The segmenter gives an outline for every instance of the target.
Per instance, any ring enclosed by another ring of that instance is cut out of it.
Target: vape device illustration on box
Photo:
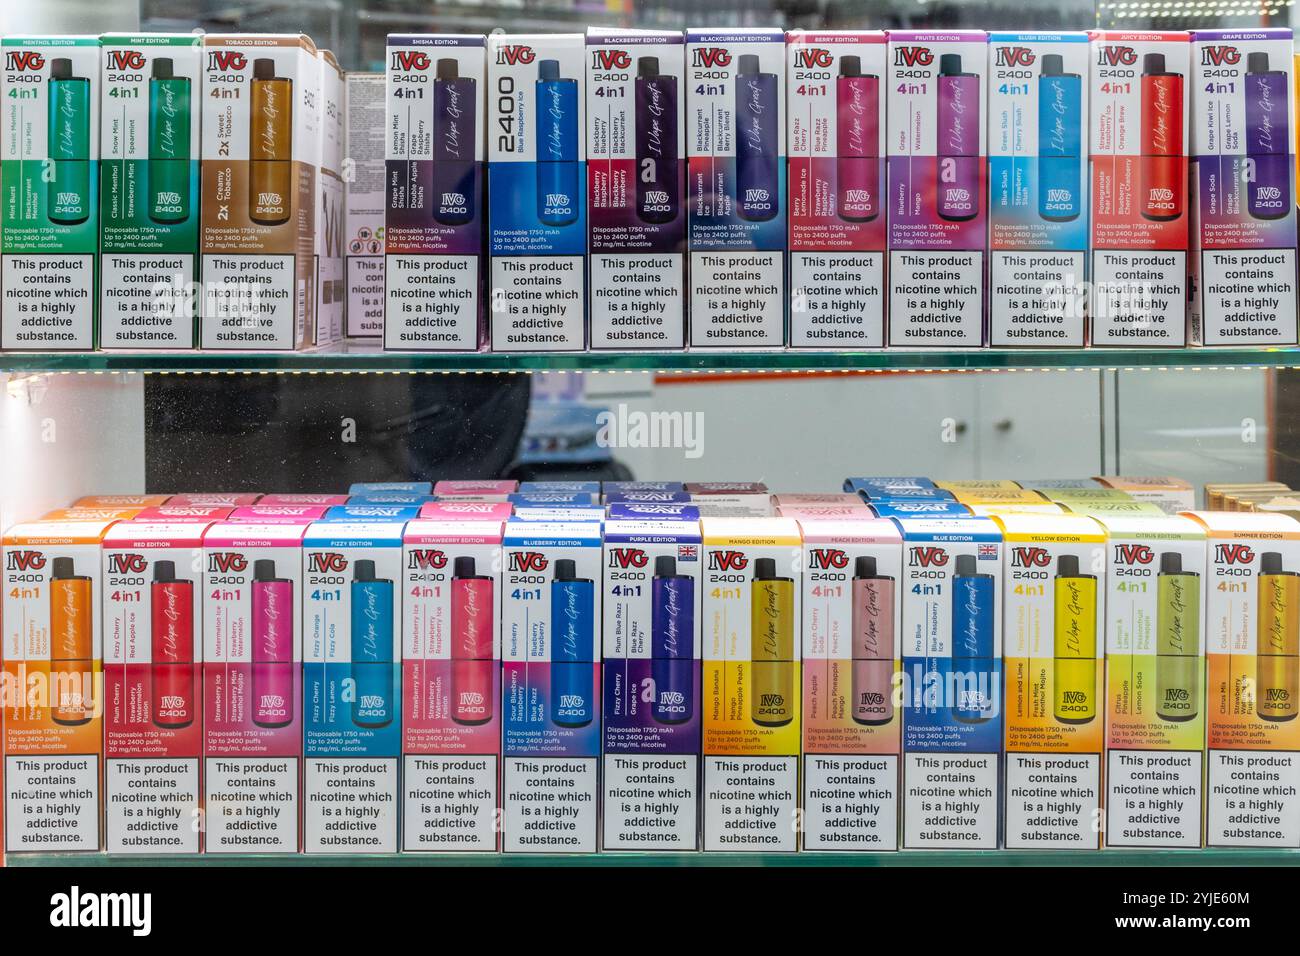
[[[189,218],[190,189],[191,83],[188,77],[174,77],[174,60],[160,56],[153,61],[149,86],[148,165],[148,210],[150,219],[160,224],[173,224],[183,222]]]
[[[957,678],[957,698],[953,704],[953,716],[960,721],[973,724],[986,722],[992,715],[992,688],[988,685],[993,679],[994,635],[993,630],[994,596],[994,577],[977,571],[977,558],[973,555],[958,555],[952,582],[952,642],[951,664],[953,673]]]
[[[194,665],[193,580],[176,579],[174,561],[160,559],[154,565],[151,587],[151,710],[154,724],[162,729],[175,730],[189,726],[195,717]]]
[[[452,686],[451,717],[457,724],[470,726],[483,724],[492,719],[493,677],[494,590],[492,577],[477,574],[474,558],[463,556],[454,559],[451,587],[451,632]]]
[[[53,559],[50,583],[50,656],[52,721],[64,726],[78,726],[88,722],[92,715],[85,694],[86,681],[92,673],[92,581],[90,577],[76,574],[73,559],[65,557]]]
[[[679,192],[679,145],[677,140],[678,108],[677,77],[660,75],[658,57],[642,56],[637,59],[637,78],[635,82],[636,140],[636,214],[641,221],[652,224],[671,222],[678,216]]]
[[[856,558],[852,589],[852,613],[851,717],[854,721],[865,726],[882,726],[891,723],[895,713],[892,690],[894,630],[895,579],[891,577],[878,575],[876,558],[864,555]]]
[[[780,727],[792,722],[794,711],[794,661],[793,578],[777,576],[775,559],[760,558],[755,561],[755,571],[751,586],[751,678],[750,706],[752,722],[761,726]]]
[[[867,222],[875,219],[878,214],[880,167],[878,154],[879,131],[879,76],[862,73],[860,56],[846,55],[840,60],[840,72],[836,82],[836,143],[837,149],[836,172],[838,191],[836,205],[840,219],[853,222]]]
[[[275,76],[275,60],[268,58],[254,60],[254,74],[250,86],[250,131],[249,219],[259,224],[271,226],[288,222],[292,187],[291,139],[292,135],[292,80]]]
[[[1183,213],[1186,191],[1187,160],[1183,153],[1183,75],[1167,71],[1165,57],[1163,53],[1146,53],[1143,58],[1143,70],[1141,78],[1141,108],[1140,207],[1142,215],[1149,220],[1164,221],[1178,219]]]
[[[656,557],[652,581],[651,674],[654,685],[654,700],[652,711],[655,720],[663,724],[678,724],[690,720],[693,714],[694,626],[694,578],[677,573],[676,560],[667,554]]]
[[[1053,651],[1054,660],[1053,683],[1053,712],[1057,721],[1067,724],[1087,724],[1096,717],[1097,645],[1096,619],[1097,603],[1097,576],[1080,573],[1078,556],[1069,554],[1058,557],[1056,576],[1053,581],[1054,594]]]
[[[1265,220],[1278,219],[1287,215],[1290,209],[1290,120],[1287,109],[1288,90],[1286,71],[1271,70],[1267,51],[1248,52],[1244,86],[1246,117],[1246,138],[1248,210],[1252,217]]]
[[[576,79],[560,77],[559,60],[545,59],[539,62],[536,95],[537,136],[536,141],[538,218],[545,224],[558,227],[570,225],[577,220],[579,195],[578,150],[578,84]]]
[[[1172,722],[1190,721],[1199,714],[1200,615],[1200,574],[1182,569],[1182,556],[1177,552],[1165,552],[1160,555],[1160,570],[1157,577],[1156,672],[1158,703],[1156,712],[1161,719]]]
[[[1039,155],[1038,202],[1040,218],[1055,222],[1069,222],[1079,217],[1081,210],[1082,145],[1081,141],[1082,77],[1076,73],[1064,74],[1063,57],[1059,54],[1045,54],[1042,58],[1038,85],[1038,145]]]
[[[944,220],[956,222],[970,220],[977,215],[981,204],[979,141],[981,119],[979,105],[980,91],[978,74],[963,72],[961,54],[945,53],[940,55],[940,66],[937,81],[938,98],[937,119],[937,212]]]
[[[1280,552],[1265,552],[1260,555],[1260,569],[1258,579],[1257,654],[1256,663],[1256,712],[1260,718],[1274,722],[1286,722],[1296,718],[1300,660],[1300,573],[1284,570]]]
[[[361,558],[354,563],[351,600],[350,660],[355,692],[352,704],[353,723],[359,727],[383,728],[392,722],[394,712],[393,645],[393,580],[377,579],[375,561]]]
[[[72,74],[72,60],[65,58],[54,58],[50,62],[48,113],[48,152],[53,172],[47,180],[48,217],[51,222],[63,225],[76,225],[88,220],[90,208],[90,132],[91,124],[90,79]]]
[[[252,720],[257,726],[272,729],[291,724],[293,700],[293,645],[294,639],[293,584],[291,580],[277,577],[274,559],[259,559],[254,562],[254,577],[251,587],[252,611],[252,687],[253,697]]]
[[[775,73],[760,73],[760,57],[754,54],[744,54],[739,57],[735,89],[736,208],[740,216],[748,221],[761,222],[772,219],[778,213],[778,110],[777,93],[778,79]]]
[[[551,588],[551,699],[552,721],[558,726],[576,728],[587,726],[593,720],[594,664],[594,581],[576,578],[576,563],[570,559],[556,560]]]
[[[471,77],[459,77],[457,60],[450,58],[437,60],[434,90],[433,142],[433,188],[435,200],[432,206],[435,220],[447,226],[462,225],[471,221],[476,213],[474,180],[477,168],[475,153],[477,129],[476,102],[476,81]]]

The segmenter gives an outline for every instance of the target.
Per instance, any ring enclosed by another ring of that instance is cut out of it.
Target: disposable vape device
[[[959,689],[953,708],[954,718],[965,723],[981,723],[990,719],[994,641],[993,626],[994,602],[994,577],[990,574],[977,573],[977,558],[973,555],[958,555],[952,582],[952,640],[951,665],[954,674],[964,678],[965,690]]]
[[[1289,129],[1287,75],[1283,70],[1270,70],[1268,53],[1264,51],[1248,52],[1244,86],[1246,117],[1246,153],[1248,161],[1248,211],[1253,218],[1267,220],[1285,217],[1290,209],[1290,136]]]
[[[551,706],[554,723],[559,726],[576,728],[586,726],[593,718],[594,582],[590,579],[577,579],[575,561],[568,559],[556,560],[551,588]]]
[[[173,59],[160,56],[153,61],[149,87],[148,176],[149,217],[159,224],[184,222],[189,216],[190,191],[191,83],[189,77],[175,77]]]
[[[433,165],[434,219],[446,225],[460,225],[471,221],[476,213],[473,207],[477,194],[474,184],[476,172],[476,81],[471,77],[459,77],[457,60],[450,58],[438,59],[434,84]]]
[[[750,221],[768,221],[778,213],[778,136],[779,106],[777,97],[778,81],[776,74],[760,72],[760,57],[755,54],[744,54],[739,57],[735,86],[736,209],[741,217]]]
[[[254,562],[254,577],[251,587],[252,611],[252,642],[251,647],[253,699],[252,720],[257,726],[270,729],[286,726],[291,723],[293,694],[293,649],[294,633],[292,580],[277,578],[274,559],[259,559]]]
[[[353,723],[359,727],[376,728],[387,726],[393,720],[393,580],[375,578],[375,564],[372,559],[355,560],[351,594],[351,668],[355,691],[352,704]]]
[[[978,74],[963,72],[961,54],[945,53],[940,55],[940,66],[937,81],[938,96],[936,153],[938,162],[936,191],[938,216],[949,221],[965,221],[977,216],[981,199],[979,192],[979,140],[981,119],[979,105],[979,79]]]
[[[837,207],[840,218],[849,221],[871,221],[878,215],[880,165],[878,156],[879,130],[879,76],[861,73],[861,58],[855,55],[845,55],[840,61],[840,71],[836,86],[837,155],[836,172],[838,188]]]
[[[454,559],[451,586],[451,628],[452,688],[451,717],[457,724],[478,726],[492,719],[494,651],[493,642],[493,582],[491,577],[477,574],[474,558],[461,556]]]
[[[651,664],[654,693],[653,715],[659,723],[676,724],[688,721],[693,713],[694,627],[694,580],[690,576],[677,574],[676,560],[667,554],[656,557],[652,581]]]
[[[1064,554],[1059,556],[1054,581],[1054,636],[1053,707],[1056,720],[1068,724],[1087,724],[1096,717],[1097,644],[1096,621],[1097,595],[1097,580],[1095,576],[1080,573],[1078,556]]]
[[[1183,75],[1166,71],[1165,55],[1160,53],[1146,53],[1143,58],[1143,70],[1141,78],[1141,140],[1139,209],[1145,218],[1155,221],[1173,220],[1182,215],[1186,189],[1185,180],[1187,160],[1183,153]]]
[[[53,721],[63,726],[76,726],[89,722],[91,715],[83,690],[92,671],[92,581],[90,576],[77,576],[72,558],[61,557],[53,559],[50,585],[50,667],[53,690],[51,696]]]
[[[289,199],[292,189],[291,139],[292,135],[292,80],[275,76],[275,60],[268,58],[259,58],[254,61],[254,74],[250,85],[249,176],[249,218],[258,224],[272,226],[287,223],[290,213]]]
[[[777,576],[775,560],[771,558],[760,558],[755,561],[755,571],[751,586],[751,654],[752,686],[750,694],[751,718],[755,724],[771,727],[785,726],[794,718],[794,666],[793,578]]]
[[[894,671],[893,636],[895,581],[892,577],[878,575],[875,557],[864,555],[856,559],[852,590],[852,692],[851,715],[854,721],[862,725],[875,726],[888,724],[894,717],[892,681]]]
[[[48,219],[52,222],[65,225],[76,225],[87,220],[90,209],[90,135],[91,119],[90,82],[88,78],[73,76],[71,59],[55,58],[50,61],[48,109],[48,152],[52,167],[47,182]]]
[[[539,62],[536,96],[537,131],[536,140],[538,218],[545,224],[558,227],[572,224],[578,217],[579,188],[578,169],[578,84],[576,79],[560,77],[559,60],[545,59]]]
[[[658,57],[642,56],[637,59],[637,78],[635,82],[636,147],[636,212],[640,220],[647,223],[670,222],[677,217],[679,200],[679,145],[677,140],[678,110],[677,77],[660,75]]]
[[[1283,570],[1280,552],[1265,552],[1260,555],[1260,572],[1258,578],[1257,657],[1256,666],[1256,712],[1260,718],[1274,722],[1291,721],[1297,714],[1298,668],[1300,664],[1300,573]]]
[[[1065,222],[1075,220],[1081,213],[1082,78],[1078,73],[1063,73],[1063,57],[1059,54],[1043,54],[1038,82],[1038,204],[1040,217],[1048,221]]]
[[[1160,570],[1157,578],[1156,637],[1156,654],[1157,714],[1161,719],[1172,722],[1186,722],[1199,714],[1200,600],[1200,577],[1198,573],[1182,570],[1182,555],[1177,552],[1163,552],[1160,557]]]
[[[155,563],[151,585],[151,711],[155,725],[164,729],[179,729],[192,724],[195,714],[194,676],[193,581],[175,578],[175,563],[169,560],[160,560]]]

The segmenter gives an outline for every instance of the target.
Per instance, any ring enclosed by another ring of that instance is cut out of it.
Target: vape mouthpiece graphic
[[[1186,183],[1187,166],[1183,143],[1184,101],[1184,77],[1180,74],[1168,72],[1164,53],[1145,53],[1142,60],[1141,91],[1141,146],[1138,205],[1142,215],[1151,221],[1168,221],[1182,217],[1187,192]]]
[[[477,575],[476,560],[471,556],[459,556],[453,559],[453,575],[451,583],[451,717],[457,723],[468,727],[483,724],[492,719],[495,694],[494,585],[490,577]]]
[[[356,691],[351,705],[353,722],[358,727],[375,729],[388,726],[394,718],[393,614],[394,598],[394,581],[377,578],[375,561],[371,559],[358,559],[353,562],[353,577],[350,596],[351,625],[350,638],[351,675]]]
[[[175,581],[175,567],[174,562],[167,560],[156,561],[153,570],[153,581],[156,583],[169,583]]]
[[[1157,577],[1156,638],[1156,713],[1162,720],[1178,723],[1193,719],[1199,712],[1202,682],[1202,665],[1200,627],[1200,575],[1183,569],[1182,555],[1178,552],[1161,552],[1159,560],[1159,573]]]
[[[637,77],[634,84],[635,110],[636,213],[641,222],[653,224],[671,222],[679,216],[682,169],[678,139],[678,85],[676,76],[665,76],[660,73],[660,62],[658,56],[642,56],[637,58]]]
[[[174,76],[174,63],[172,59],[163,57],[159,57],[153,61],[151,69],[151,77],[154,79],[172,79]]]
[[[978,572],[978,568],[976,558],[971,555],[959,555],[955,562],[955,574],[958,576],[975,576]]]
[[[650,56],[640,56],[637,61],[637,73],[639,78],[645,78],[656,77],[660,75],[658,57]]]
[[[1060,723],[1079,725],[1091,722],[1097,714],[1097,581],[1095,576],[1081,574],[1079,556],[1065,553],[1058,557],[1054,591],[1053,656],[1053,714]]]
[[[565,559],[561,559],[556,562],[554,570],[554,581],[559,582],[576,580],[576,564],[573,560]]]
[[[277,77],[275,59],[258,57],[254,61],[250,92],[249,131],[249,218],[255,223],[272,226],[288,222],[290,215],[292,180],[291,146],[293,126],[292,81],[286,78]]]
[[[471,222],[477,214],[481,192],[479,182],[481,171],[475,150],[478,122],[476,81],[471,77],[460,77],[458,60],[445,56],[437,61],[434,85],[432,178],[431,191],[433,199],[431,207],[434,220],[444,225],[455,226]]]
[[[755,724],[768,727],[784,726],[792,721],[794,713],[794,583],[791,577],[778,577],[775,559],[758,557],[754,565],[754,575],[751,585],[750,655],[752,674],[752,688],[750,702],[750,717]]]
[[[1064,75],[1064,68],[1063,57],[1059,54],[1046,54],[1041,57],[1040,74],[1043,76],[1059,77]]]
[[[90,209],[90,140],[91,114],[90,83],[87,77],[74,76],[73,60],[61,57],[50,60],[48,99],[48,157],[52,166],[47,183],[47,217],[53,224],[74,225],[87,221]]]
[[[578,168],[578,128],[579,94],[577,80],[561,77],[559,60],[545,59],[538,62],[538,77],[536,85],[536,117],[535,155],[537,172],[536,197],[538,219],[546,225],[561,227],[576,223],[579,217],[580,191]]]
[[[274,560],[268,559],[259,559],[254,562],[254,582],[272,582],[276,580],[276,568]]]
[[[1253,51],[1248,54],[1244,81],[1246,153],[1251,173],[1246,177],[1247,207],[1252,218],[1264,220],[1279,219],[1289,214],[1291,207],[1290,129],[1291,117],[1286,107],[1288,100],[1288,76],[1285,70],[1271,70],[1268,54],[1264,51]]]
[[[354,562],[353,573],[353,580],[357,582],[374,582],[376,571],[374,561],[366,559],[361,559]]]
[[[749,221],[761,222],[772,219],[778,213],[779,173],[777,160],[780,111],[778,96],[778,77],[773,73],[761,73],[761,61],[757,54],[743,54],[738,58],[734,89],[736,209],[740,216]]]
[[[893,578],[879,576],[876,557],[861,554],[855,559],[852,586],[851,628],[852,648],[851,683],[851,716],[854,721],[865,726],[881,726],[892,722],[895,713],[892,680],[894,672],[894,626],[895,582]]]
[[[875,219],[879,211],[880,182],[882,167],[879,158],[879,76],[862,74],[860,56],[846,55],[840,59],[838,77],[836,81],[836,155],[837,211],[839,218],[851,222],[865,222]]]
[[[555,561],[551,586],[550,631],[551,719],[558,727],[577,728],[587,726],[594,718],[594,693],[595,675],[594,660],[595,604],[594,582],[590,579],[578,578],[576,564],[573,559],[559,559]]]
[[[939,76],[963,76],[962,61],[961,55],[956,53],[946,53],[940,55]]]
[[[861,76],[861,64],[860,57],[853,55],[848,55],[841,58],[840,63],[839,75],[845,77],[857,77]]]
[[[49,655],[52,686],[50,690],[51,720],[63,726],[77,726],[88,722],[92,715],[93,676],[92,583],[90,577],[77,575],[73,559],[66,557],[56,557],[51,561]]]
[[[454,559],[453,564],[453,576],[456,578],[471,578],[475,576],[476,570],[476,563],[474,557],[462,556]]]
[[[1297,694],[1300,690],[1300,574],[1284,569],[1282,553],[1265,552],[1259,556],[1256,652],[1256,713],[1262,719],[1278,723],[1293,720],[1298,712]]]
[[[452,58],[442,58],[437,61],[436,68],[436,79],[442,81],[450,81],[458,78],[458,61]]]
[[[981,115],[980,104],[980,81],[977,75],[963,71],[961,54],[944,52],[940,57],[937,81],[937,115],[936,146],[937,168],[936,198],[938,216],[949,221],[965,221],[974,218],[978,213],[982,202],[979,151]]]
[[[1166,64],[1164,55],[1160,53],[1146,53],[1143,58],[1143,75],[1166,75]]]
[[[550,59],[544,59],[539,62],[538,73],[539,79],[545,81],[556,80],[560,78],[560,70],[558,60]]]
[[[875,578],[877,570],[877,562],[873,556],[860,556],[855,559],[855,569],[854,576],[857,578]]]
[[[651,590],[652,611],[651,624],[651,675],[654,686],[652,713],[656,721],[663,724],[680,724],[692,718],[695,693],[695,580],[688,575],[678,575],[677,560],[672,555],[660,555],[655,558]]]
[[[75,567],[73,559],[64,557],[54,558],[51,564],[52,569],[51,574],[51,580],[63,580],[75,578]]]
[[[672,556],[666,555],[656,556],[654,568],[654,575],[660,577],[672,577],[676,575],[676,561]]]
[[[169,559],[154,562],[151,586],[151,665],[150,696],[152,720],[158,728],[174,730],[189,726],[195,719],[193,581],[176,578],[175,563]]]

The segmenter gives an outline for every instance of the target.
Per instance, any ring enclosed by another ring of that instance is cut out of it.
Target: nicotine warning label
[[[404,759],[404,797],[402,850],[407,851],[494,851],[497,847],[498,759],[495,755],[457,756],[408,755]]]
[[[387,294],[385,282],[385,258],[381,256],[347,256],[346,261],[346,280],[348,292],[347,317],[347,335],[351,337],[379,337],[384,331],[385,306]]]
[[[1229,751],[1211,750],[1208,754],[1208,822],[1206,844],[1210,846],[1237,846],[1300,847],[1300,753],[1269,751]]]
[[[1136,751],[1108,750],[1107,755],[1107,786],[1105,840],[1109,847],[1199,847],[1201,843],[1201,784],[1203,765],[1202,754],[1197,751]]]
[[[596,349],[680,349],[684,347],[684,293],[683,256],[678,254],[613,255],[593,252],[590,257],[591,281],[591,348]]]
[[[697,850],[698,790],[698,757],[691,755],[656,755],[606,754],[604,762],[603,849],[611,850]]]
[[[104,253],[101,258],[101,347],[107,349],[192,348],[194,340],[194,256],[186,254],[134,254]]]
[[[1037,251],[1027,252],[994,250],[991,254],[990,271],[991,343],[992,347],[1082,347],[1084,343],[1085,286],[1084,282],[1085,252]]]
[[[1095,849],[1099,848],[1102,823],[1100,816],[1101,758],[1099,754],[1053,754],[1007,753],[1005,846],[1016,849]]]
[[[849,850],[892,851],[898,849],[899,758],[895,755],[809,755],[804,757],[804,850]]]
[[[1204,345],[1259,344],[1295,344],[1297,340],[1296,289],[1296,254],[1294,249],[1238,251],[1206,251],[1201,254],[1200,290],[1203,318]]]
[[[292,255],[222,255],[202,256],[203,302],[201,328],[201,340],[203,349],[255,349],[290,350],[294,348],[298,307],[296,280],[296,258]]]
[[[2,299],[0,306],[0,347],[5,349],[53,351],[64,350],[88,350],[94,347],[95,277],[94,255],[4,255],[0,260]]]
[[[794,252],[791,256],[791,347],[834,349],[858,349],[879,348],[884,345],[884,252],[838,252],[834,253]]]
[[[998,755],[970,753],[906,753],[904,757],[904,849],[996,849],[998,834]]]
[[[385,350],[475,350],[478,346],[478,327],[479,289],[478,257],[393,254],[387,257],[384,272],[387,305],[383,327]]]
[[[330,758],[308,757],[305,761],[305,851],[323,853],[391,853],[397,850],[398,795],[397,758]]]
[[[298,851],[299,763],[298,758],[209,758],[205,760],[206,850],[210,853],[294,853]]]
[[[504,847],[507,852],[553,853],[596,852],[598,763],[596,758],[504,758]]]
[[[492,350],[504,352],[571,351],[584,349],[584,256],[536,256],[516,257],[496,256],[491,259],[491,282],[490,297]]]
[[[984,258],[981,251],[926,251],[910,250],[890,252],[889,344],[896,347],[980,347],[983,343]]]
[[[108,852],[128,854],[173,853],[198,853],[201,824],[201,803],[199,791],[199,762],[197,758],[151,758],[147,759],[109,759],[106,763],[106,842]]]
[[[1132,251],[1097,250],[1093,255],[1091,304],[1092,314],[1092,345],[1183,347],[1186,337],[1186,252],[1179,250],[1154,250]]]
[[[798,758],[793,756],[754,757],[750,756],[705,756],[704,761],[704,850],[709,851],[754,852],[794,852],[797,846],[797,796]]]
[[[99,850],[99,760],[98,755],[18,756],[5,757],[5,844],[8,852]]]
[[[780,347],[784,345],[785,292],[783,254],[779,252],[693,252],[690,264],[691,299],[690,304],[691,346],[695,348]]]

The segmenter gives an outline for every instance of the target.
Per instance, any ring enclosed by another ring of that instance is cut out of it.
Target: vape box
[[[1205,738],[1205,650],[1204,603],[1209,583],[1206,579],[1206,537],[1204,527],[1182,516],[1094,514],[1107,533],[1105,624],[1106,687],[1104,712],[1106,739],[1105,847],[1200,847],[1202,843],[1202,796]]]
[[[790,507],[814,507],[833,506],[866,508],[865,503],[859,495],[846,493],[833,493],[815,494],[777,494],[772,496],[772,504],[773,508]]]
[[[101,38],[100,207],[100,346],[105,349],[193,348],[196,344],[197,302],[193,287],[198,277],[200,119],[202,104],[202,37],[187,35],[110,35]]]
[[[1087,141],[1089,38],[1085,32],[1043,33],[994,32],[989,37],[989,114],[990,344],[994,347],[1082,347],[1085,343],[1085,285],[1089,211],[1084,145]]]
[[[1091,518],[1073,515],[1006,514],[996,518],[1003,529],[1005,716],[1005,844],[1008,849],[1096,849],[1100,848],[1105,710],[1103,703],[1105,668],[1106,534]]]
[[[874,514],[866,504],[860,501],[856,504],[846,505],[810,505],[806,506],[790,505],[779,507],[774,512],[776,516],[796,519],[802,521],[808,519],[848,519],[859,520],[874,517]]]
[[[1100,346],[1182,346],[1186,344],[1188,217],[1187,211],[1188,115],[1189,34],[1180,31],[1138,32],[1090,31],[1092,64],[1089,96],[1092,233],[1091,343]]]
[[[885,344],[885,261],[887,236],[884,197],[886,35],[880,31],[834,32],[793,31],[787,35],[787,59],[791,321],[791,347],[846,349],[879,348]]]
[[[1300,646],[1300,523],[1289,517],[1273,514],[1190,512],[1207,530],[1206,610],[1205,629],[1207,735],[1206,846],[1300,846],[1300,721],[1295,720],[1300,706]]]
[[[402,847],[404,851],[491,851],[499,849],[501,734],[501,545],[504,522],[510,509],[502,504],[449,505],[437,514],[406,525],[403,572],[403,745],[404,805]]]
[[[386,75],[382,73],[350,72],[344,75],[345,156],[351,163],[351,176],[344,182],[344,214],[343,233],[346,293],[345,302],[347,337],[378,339],[383,334],[385,301],[385,224],[386,208],[385,115]]]
[[[320,520],[332,522],[403,521],[412,520],[419,515],[419,507],[415,504],[385,504],[365,501],[328,508]]]
[[[889,245],[889,345],[897,347],[979,347],[985,343],[986,172],[987,37],[983,31],[891,31],[888,37],[890,106],[887,116],[887,150]]]
[[[488,82],[493,93],[488,97],[489,231],[491,318],[491,348],[501,352],[582,350],[586,344],[585,322],[587,226],[584,81],[586,74],[585,39],[582,34],[515,35],[495,34],[488,38]]]
[[[198,853],[201,849],[202,659],[203,535],[211,520],[201,517],[116,523],[104,536],[102,553],[104,641],[106,777],[105,782],[106,845],[109,853],[140,854]]]
[[[604,481],[601,486],[603,499],[607,501],[611,495],[629,494],[643,492],[684,492],[684,483],[677,481]]]
[[[1060,478],[1056,479],[1020,479],[1015,483],[1021,488],[1043,492],[1052,492],[1060,490],[1099,488],[1102,484],[1095,478]]]
[[[0,179],[3,183],[3,206],[0,216],[0,349],[49,351],[90,350],[96,347],[98,307],[96,268],[99,238],[98,191],[100,54],[97,36],[36,37],[7,35],[0,43],[5,65],[0,78],[4,128],[8,131],[0,147]]]
[[[262,497],[257,501],[265,507],[286,505],[293,506],[317,506],[334,507],[348,503],[349,496],[341,494],[295,493],[288,494],[269,494]]]
[[[1292,30],[1285,28],[1249,30],[1195,30],[1192,36],[1191,126],[1192,278],[1191,324],[1193,340],[1208,345],[1294,345],[1297,341],[1296,286],[1296,209],[1294,172]]]
[[[345,298],[342,238],[344,194],[342,174],[344,157],[343,75],[333,51],[320,50],[317,55],[319,74],[319,92],[316,100],[317,118],[315,158],[317,169],[315,180],[314,281],[314,345],[329,345],[343,339]]]
[[[264,501],[264,496],[257,493],[217,493],[184,493],[171,496],[166,498],[166,506],[197,507],[224,507],[235,508],[248,506]],[[265,504],[273,504],[268,500]]]
[[[902,540],[896,523],[876,518],[863,509],[862,517],[801,519],[803,546],[802,609],[803,687],[803,849],[881,851],[898,849],[901,721],[896,692],[901,665],[900,652]]]
[[[594,349],[681,349],[685,346],[684,265],[686,245],[685,166],[685,66],[683,36],[680,32],[588,29],[586,82],[590,273],[590,346]]]
[[[842,486],[843,491],[853,493],[861,493],[869,491],[878,491],[894,489],[932,489],[936,487],[932,479],[916,476],[896,476],[892,477],[851,477],[844,479]]]
[[[1189,482],[1181,478],[1162,476],[1102,476],[1095,479],[1106,487],[1124,492],[1133,500],[1153,504],[1166,513],[1174,514],[1184,511],[1192,510],[1195,506],[1195,490]]]
[[[793,852],[797,849],[800,735],[801,538],[798,523],[786,518],[705,518],[701,522],[705,558],[702,614],[703,706],[703,849],[711,851],[756,852]]]
[[[133,520],[145,509],[137,508],[110,508],[74,507],[65,509],[57,509],[43,515],[39,520],[43,522],[58,521],[102,521]]]
[[[84,496],[73,502],[72,507],[137,507],[142,508],[167,504],[173,496],[162,494],[142,494],[138,495],[124,494],[99,494]]]
[[[1158,516],[1167,513],[1155,505],[1133,501],[1070,501],[1059,503],[1062,508],[1071,512],[1099,518],[1108,515],[1143,515]]]
[[[387,44],[385,216],[384,238],[385,266],[384,348],[396,350],[447,351],[477,350],[482,340],[482,260],[485,220],[483,179],[485,62],[483,36],[391,35]]]
[[[1020,485],[1010,479],[971,479],[967,480],[941,480],[934,483],[934,487],[956,493],[1017,491],[1022,490]]]
[[[3,621],[5,702],[4,729],[5,845],[7,852],[95,851],[101,847],[103,720],[101,542],[112,521],[62,521],[12,526],[4,535]]]
[[[868,488],[860,492],[860,496],[869,502],[886,501],[892,502],[905,501],[928,501],[951,502],[956,500],[953,492],[937,487],[916,488],[904,487],[882,487],[880,488]]]
[[[209,35],[204,38],[205,67],[203,86],[201,181],[201,239],[203,296],[200,324],[203,349],[290,350],[312,346],[315,297],[312,289],[315,228],[317,127],[320,69],[313,41],[302,35]]]
[[[208,523],[227,519],[233,512],[232,508],[220,506],[180,505],[166,505],[140,510],[128,519],[135,522],[154,524],[169,524],[174,522],[189,523],[197,521]]]
[[[353,483],[348,490],[348,495],[363,495],[371,493],[406,493],[428,495],[432,493],[433,486],[431,482],[421,481],[410,481],[408,482],[363,482]]]
[[[600,481],[564,480],[550,480],[548,481],[524,481],[519,483],[517,492],[530,494],[539,493],[568,494],[579,494],[584,495],[593,503],[599,503],[601,488]]]
[[[970,517],[951,519],[901,519],[905,567],[902,580],[903,738],[903,848],[908,849],[996,849],[999,844],[1000,779],[998,758],[1002,748],[1002,537],[1000,527],[989,518]]]
[[[303,540],[303,605],[304,851],[328,853],[396,852],[398,847],[399,791],[399,760],[401,740],[401,628],[403,595],[403,520],[327,521],[309,526]]]
[[[782,30],[764,29],[687,30],[686,120],[690,305],[690,345],[694,348],[781,348],[785,343],[786,288],[785,275],[786,226],[785,99],[785,38]]]
[[[874,500],[868,505],[877,516],[889,518],[918,517],[959,517],[968,516],[972,513],[970,508],[953,500]]]
[[[335,507],[384,506],[411,507],[419,507],[427,503],[439,500],[434,496],[395,492],[384,493],[380,492],[369,492],[359,495],[348,496],[347,501]]]
[[[604,536],[603,612],[604,672],[603,850],[698,850],[701,693],[700,630],[702,593],[699,522],[680,515],[607,521]]]
[[[597,840],[598,767],[601,751],[601,649],[597,637],[601,615],[602,525],[600,521],[528,521],[515,517],[506,522],[503,545],[502,611],[503,828],[505,849],[510,852],[595,852]]]
[[[517,491],[517,482],[513,480],[502,480],[450,479],[438,481],[433,487],[433,494],[438,497],[491,502],[506,502],[509,495]]]
[[[329,509],[320,505],[264,505],[256,504],[251,506],[236,508],[232,513],[228,521],[235,523],[252,523],[256,524],[310,522],[323,518]]]
[[[204,535],[203,653],[205,848],[207,853],[294,852],[299,851],[300,767],[303,752],[302,677],[303,538],[310,522],[286,520],[282,523],[213,524]]]

